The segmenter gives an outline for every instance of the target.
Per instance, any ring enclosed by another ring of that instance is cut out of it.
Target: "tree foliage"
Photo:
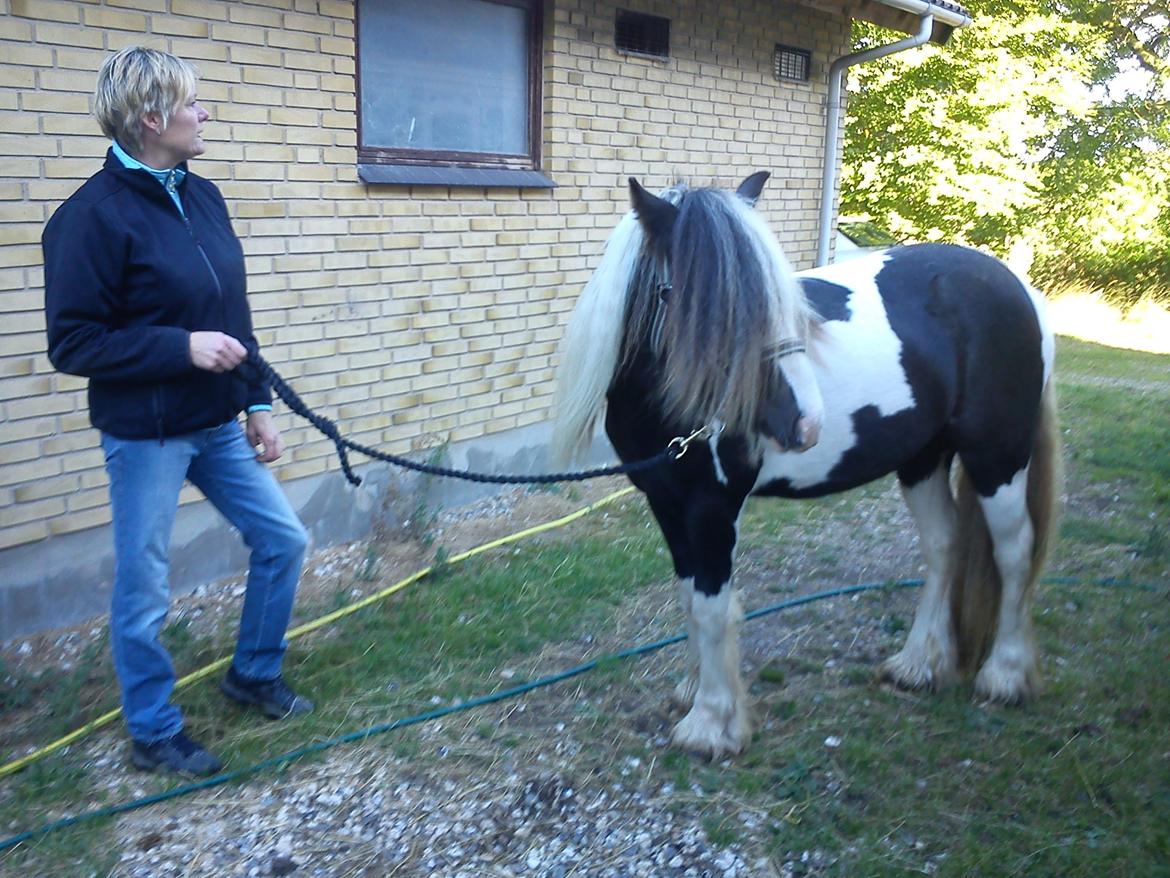
[[[1023,247],[1033,252],[1032,273],[1038,281],[1081,281],[1109,289],[1170,291],[1170,9],[1170,0],[1105,2],[1094,0],[987,0],[969,3],[976,24],[957,31],[947,45],[922,47],[850,69],[841,211],[871,216],[905,238],[963,241],[1005,254]],[[894,34],[859,22],[854,31],[856,49],[889,43]]]

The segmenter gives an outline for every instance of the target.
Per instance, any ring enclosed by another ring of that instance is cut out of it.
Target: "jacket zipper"
[[[223,292],[221,283],[215,270],[201,243],[195,233],[188,217],[184,215],[183,220],[188,231],[191,235],[194,243],[210,273],[215,284],[216,292],[222,303]]]
[[[220,309],[220,317],[222,325],[227,326],[226,304],[223,293],[223,288],[219,277],[212,263],[194,230],[189,218],[184,211],[180,210],[181,217],[190,235],[214,282],[216,294]]]
[[[153,405],[160,447],[165,444],[164,437],[164,427],[162,405],[162,387],[157,385],[153,389]]]

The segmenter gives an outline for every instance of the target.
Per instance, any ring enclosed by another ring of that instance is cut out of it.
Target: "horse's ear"
[[[650,193],[631,177],[629,183],[632,206],[649,239],[661,242],[669,241],[678,212],[678,208],[669,202]]]
[[[755,205],[762,191],[764,185],[770,176],[770,172],[764,171],[758,171],[745,179],[736,190],[736,193],[751,206]]]

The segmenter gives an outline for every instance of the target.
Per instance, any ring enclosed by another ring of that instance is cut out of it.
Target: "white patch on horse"
[[[711,454],[715,471],[715,475],[720,484],[727,485],[729,481],[719,456],[718,446],[720,437],[723,431],[724,424],[717,420],[712,422],[712,432],[707,441]]]
[[[853,426],[853,413],[870,405],[884,418],[914,407],[915,399],[901,363],[902,343],[892,328],[874,279],[884,260],[881,256],[806,271],[801,276],[815,277],[841,286],[851,291],[847,303],[851,315],[848,321],[826,321],[810,338],[809,352],[816,383],[823,399],[824,413],[819,443],[804,452],[780,451],[769,445],[755,487],[779,480],[786,480],[797,490],[823,483],[847,451],[858,441]]]

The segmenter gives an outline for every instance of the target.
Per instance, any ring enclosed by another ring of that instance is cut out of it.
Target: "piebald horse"
[[[904,647],[880,666],[883,678],[903,688],[935,690],[971,672],[977,698],[1010,704],[1033,695],[1039,682],[1030,604],[1046,551],[1058,493],[1059,451],[1053,392],[1054,341],[1040,294],[997,259],[968,248],[935,244],[912,245],[795,275],[755,205],[768,173],[749,176],[736,192],[679,185],[654,196],[630,179],[632,209],[617,225],[571,316],[562,348],[552,456],[568,461],[590,443],[602,411],[608,438],[624,462],[652,457],[676,437],[703,431],[683,457],[630,477],[645,496],[670,549],[688,629],[689,670],[672,695],[685,714],[672,731],[674,745],[711,756],[740,752],[751,738],[750,710],[741,679],[738,629],[741,613],[731,585],[739,515],[748,495],[808,499],[847,490],[894,472],[918,531],[928,574]]]

